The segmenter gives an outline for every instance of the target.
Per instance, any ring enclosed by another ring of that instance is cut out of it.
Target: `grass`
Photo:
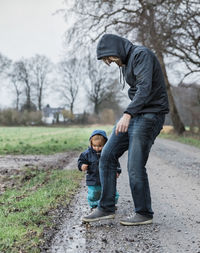
[[[51,228],[53,223],[52,224],[51,216],[48,215],[49,211],[54,209],[61,205],[67,205],[78,187],[81,179],[83,175],[77,170],[70,171],[60,170],[46,170],[48,171],[40,170],[26,169],[23,174],[23,176],[18,176],[15,180],[17,183],[15,188],[7,189],[4,194],[0,198],[0,252],[4,252],[8,253],[15,252],[33,252],[35,253],[40,252],[39,246],[43,244],[43,235],[44,229]]]
[[[164,126],[164,128],[159,136],[159,137],[169,139],[180,142],[186,144],[194,146],[198,148],[200,148],[200,135],[198,134],[194,134],[189,131],[189,128],[185,128],[188,130],[182,134],[184,135],[178,135],[173,132],[173,127],[168,126]]]
[[[88,140],[91,133],[94,129],[99,128],[105,130],[108,135],[111,131],[112,126],[92,126],[88,127],[65,127],[61,128],[39,127],[0,127],[0,155],[5,154],[53,154],[59,152],[63,152],[71,150],[81,150],[85,149],[88,145]]]

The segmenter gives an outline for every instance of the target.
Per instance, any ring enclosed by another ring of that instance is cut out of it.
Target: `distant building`
[[[65,109],[60,107],[56,108],[53,108],[49,106],[51,105],[47,104],[45,108],[44,106],[42,113],[43,111],[43,114],[42,121],[47,124],[52,124],[62,122],[64,122],[64,118],[62,112]]]

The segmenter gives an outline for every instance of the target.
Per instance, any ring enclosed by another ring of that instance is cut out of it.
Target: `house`
[[[51,105],[47,104],[46,107],[43,108],[42,112],[43,114],[42,121],[47,124],[51,124],[55,123],[64,122],[64,118],[62,112],[65,109],[60,107],[56,108],[53,108],[49,106]]]

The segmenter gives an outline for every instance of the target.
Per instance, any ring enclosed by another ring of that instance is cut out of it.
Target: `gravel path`
[[[118,223],[121,218],[132,214],[133,210],[133,205],[129,187],[126,165],[127,161],[127,153],[123,155],[120,161],[123,170],[118,182],[118,189],[120,196],[116,218],[111,221],[94,222],[89,225],[82,224],[80,220],[82,216],[88,214],[90,211],[87,204],[85,181],[70,206],[68,212],[60,230],[55,236],[50,249],[45,252],[74,253],[93,253],[100,252],[109,253],[113,252],[118,253],[132,253],[136,252],[147,253],[174,253],[181,252],[200,253],[200,153],[200,149],[189,146],[168,140],[158,139],[152,149],[149,160],[147,165],[152,196],[153,208],[155,213],[153,225],[130,227],[123,226]]]

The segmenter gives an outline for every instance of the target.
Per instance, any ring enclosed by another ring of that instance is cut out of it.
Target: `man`
[[[100,40],[97,46],[97,59],[102,60],[108,65],[114,61],[121,68],[126,81],[130,87],[128,93],[131,100],[122,117],[116,125],[112,133],[110,138],[103,149],[100,161],[100,175],[102,190],[100,202],[97,210],[82,219],[85,222],[97,221],[103,219],[107,219],[114,218],[115,214],[116,171],[118,158],[128,149],[128,169],[130,186],[135,208],[135,216],[119,221],[123,225],[133,225],[150,224],[153,220],[153,213],[151,205],[151,199],[148,178],[145,167],[151,147],[156,137],[160,132],[163,126],[165,118],[165,114],[169,112],[168,101],[163,74],[158,60],[152,51],[143,46],[135,46],[127,39],[111,34],[105,34]]]

